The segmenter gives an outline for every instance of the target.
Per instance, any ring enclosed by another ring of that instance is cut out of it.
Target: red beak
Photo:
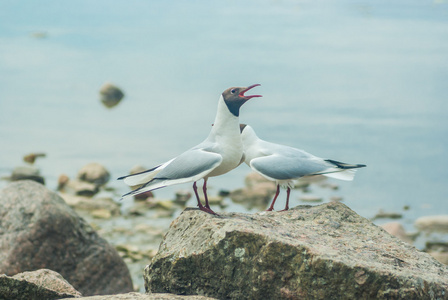
[[[248,87],[239,93],[239,96],[246,99],[247,100],[248,100],[255,97],[263,97],[260,95],[254,95],[246,96],[244,95],[245,93],[246,92],[253,88],[257,86],[260,86],[260,84],[256,84],[252,85]]]

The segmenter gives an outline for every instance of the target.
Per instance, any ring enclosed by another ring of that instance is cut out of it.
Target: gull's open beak
[[[246,92],[253,88],[257,86],[260,86],[260,84],[255,84],[253,85],[252,85],[246,88],[242,91],[239,94],[239,96],[246,99],[247,100],[248,100],[255,97],[263,97],[260,95],[252,95],[246,96],[244,95],[245,93]]]

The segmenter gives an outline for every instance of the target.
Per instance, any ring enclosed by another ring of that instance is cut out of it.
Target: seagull
[[[198,203],[199,209],[211,214],[216,214],[209,206],[206,190],[207,182],[208,178],[224,174],[235,168],[242,162],[243,152],[243,147],[240,134],[239,119],[239,115],[240,107],[251,98],[258,97],[262,95],[245,95],[246,92],[260,84],[255,84],[248,87],[234,87],[226,89],[221,95],[219,99],[217,113],[211,130],[208,136],[203,142],[172,159],[151,169],[136,174],[120,177],[127,184],[131,186],[142,185],[137,189],[132,191],[122,196],[122,198],[173,185],[190,182],[194,182],[193,187]],[[205,207],[201,204],[197,189],[196,182],[202,179],[204,180],[203,191],[205,199]]]
[[[289,202],[290,190],[294,185],[294,181],[304,176],[322,175],[342,180],[351,181],[354,177],[356,169],[367,166],[363,164],[349,164],[340,162],[335,160],[319,158],[302,150],[287,146],[268,142],[263,140],[258,137],[251,126],[244,124],[240,124],[240,128],[244,151],[244,162],[253,170],[269,180],[277,182],[277,190],[271,205],[266,211],[272,211],[276,200],[279,194],[281,186],[287,189],[287,199],[284,211],[289,210]]]

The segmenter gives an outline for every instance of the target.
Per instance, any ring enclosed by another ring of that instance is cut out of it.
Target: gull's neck
[[[231,113],[226,105],[222,95],[221,95],[219,100],[218,105],[217,113],[215,119],[214,124],[210,133],[209,137],[220,136],[238,136],[238,138],[240,134],[239,123],[239,118]]]
[[[242,141],[245,147],[249,147],[254,144],[261,140],[256,134],[254,130],[249,126],[246,126],[244,129],[242,134],[241,135]]]

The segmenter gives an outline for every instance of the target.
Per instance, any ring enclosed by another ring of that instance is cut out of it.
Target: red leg
[[[204,178],[203,191],[203,192],[205,199],[205,207],[209,209],[210,209],[209,202],[208,203],[207,189],[206,184],[207,186],[207,179]]]
[[[217,215],[215,212],[210,209],[205,207],[201,204],[199,196],[197,190],[196,182],[194,182],[193,187],[198,203],[198,205],[199,209],[205,212],[212,214]]]
[[[265,211],[273,211],[274,205],[277,198],[279,194],[280,190],[280,186],[278,184],[277,187],[276,193],[273,200],[271,206]]]
[[[289,204],[290,190],[291,192],[290,187],[288,187],[287,190],[287,197],[285,209],[281,211],[285,211],[289,210]]]

